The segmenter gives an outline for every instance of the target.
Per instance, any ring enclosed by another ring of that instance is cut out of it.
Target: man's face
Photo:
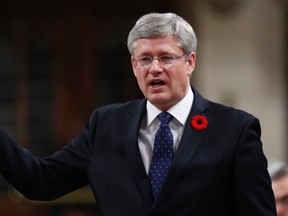
[[[280,178],[272,181],[272,186],[275,198],[276,205],[277,211],[277,215],[280,216],[288,216],[288,175],[285,176]]]
[[[131,58],[132,67],[139,86],[142,92],[147,99],[160,110],[167,110],[177,103],[185,96],[188,91],[190,83],[190,78],[195,66],[195,59],[196,57],[194,51],[187,60],[187,56],[183,56],[183,50],[179,47],[175,38],[170,36],[171,37],[161,37],[146,39],[139,39],[136,43],[136,47],[133,55]],[[152,62],[151,67],[145,67],[141,64],[140,59],[164,57],[163,56],[170,58],[171,56],[178,57],[172,64],[165,65],[155,58]]]

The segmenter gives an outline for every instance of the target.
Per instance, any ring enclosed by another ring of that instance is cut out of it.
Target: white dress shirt
[[[157,117],[162,111],[157,108],[152,104],[148,100],[146,108],[147,111],[141,123],[138,139],[138,143],[142,158],[147,174],[148,174],[150,166],[154,144],[154,140],[156,132],[158,129],[160,121]],[[192,105],[194,96],[192,91],[190,87],[189,90],[185,97],[178,103],[168,110],[166,111],[174,117],[169,124],[171,130],[173,135],[173,142],[174,153],[177,149],[179,144],[184,130],[184,126],[190,112]]]

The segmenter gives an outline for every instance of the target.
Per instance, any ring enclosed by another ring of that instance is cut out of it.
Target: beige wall
[[[286,143],[286,132],[287,128],[286,117],[286,98],[285,57],[285,39],[285,11],[283,6],[277,0],[243,0],[241,4],[229,13],[223,14],[209,6],[209,1],[194,1],[195,3],[190,10],[193,11],[193,18],[199,41],[197,69],[192,77],[192,82],[203,95],[215,101],[234,106],[247,111],[259,118],[262,126],[262,139],[266,155],[269,160],[286,160],[287,156]]]

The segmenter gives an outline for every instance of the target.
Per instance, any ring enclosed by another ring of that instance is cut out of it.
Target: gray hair
[[[135,25],[130,32],[128,37],[127,42],[128,49],[131,55],[133,55],[136,44],[137,39],[149,38],[165,36],[174,36],[177,38],[179,46],[183,49],[185,55],[189,57],[192,52],[196,53],[197,47],[197,39],[194,31],[191,25],[181,17],[173,13],[151,13],[144,15],[137,21]]]
[[[272,161],[270,162],[269,163],[268,170],[271,178],[273,181],[281,178],[287,175],[288,175],[288,164],[281,162],[276,161]]]

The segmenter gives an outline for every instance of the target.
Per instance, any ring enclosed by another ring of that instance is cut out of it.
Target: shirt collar
[[[194,95],[192,91],[191,87],[190,87],[187,94],[186,95],[182,100],[168,110],[166,111],[169,113],[183,125],[184,125],[187,119],[191,109],[194,98]],[[152,122],[162,111],[160,110],[156,107],[149,101],[147,101],[146,110],[147,108],[147,125],[149,126]]]

